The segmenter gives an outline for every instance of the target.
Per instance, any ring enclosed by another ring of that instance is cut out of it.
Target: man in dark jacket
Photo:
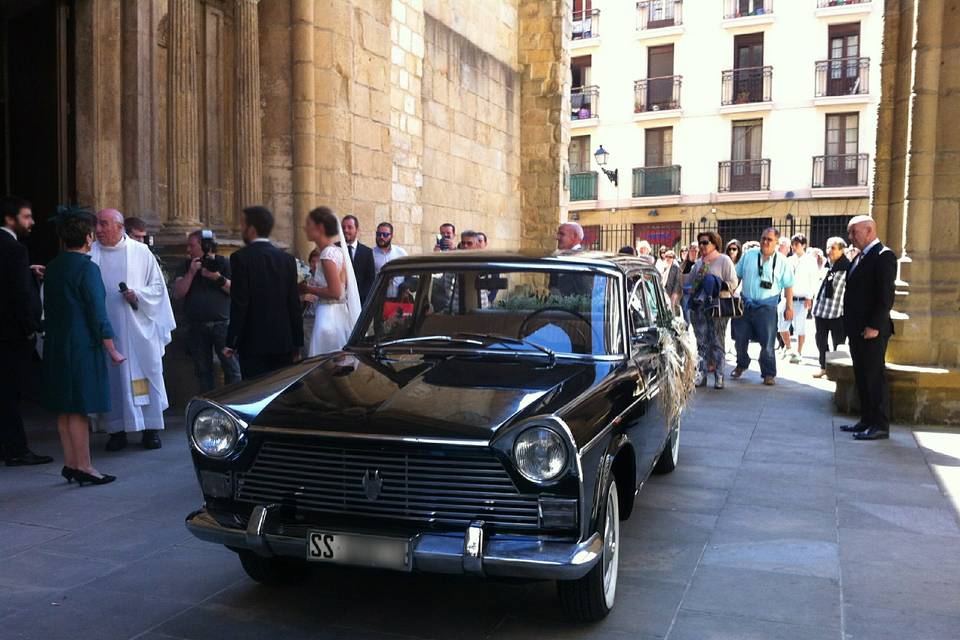
[[[27,249],[19,242],[18,235],[28,235],[34,223],[30,203],[19,198],[5,197],[0,202],[0,213],[2,220],[0,227],[0,449],[7,466],[35,465],[52,462],[52,457],[36,455],[29,450],[19,406],[23,367],[30,357],[41,320],[41,302],[30,268]]]
[[[372,248],[358,241],[359,223],[355,215],[349,214],[342,219],[343,242],[345,242],[353,265],[361,305],[365,303],[375,278],[376,272]]]
[[[299,356],[303,343],[303,324],[298,288],[298,273],[295,259],[272,244],[268,239],[274,224],[272,213],[263,206],[252,206],[243,210],[244,222],[242,236],[246,246],[230,256],[230,265],[232,274],[231,291],[230,320],[224,353],[229,358],[239,352],[241,375],[245,380],[292,364]]]
[[[856,440],[875,440],[889,438],[889,413],[890,395],[885,373],[885,353],[888,341],[895,329],[889,315],[894,302],[897,259],[892,250],[883,246],[878,239],[875,221],[867,215],[853,217],[848,226],[849,240],[860,252],[849,268],[843,300],[844,328],[848,337],[860,404],[861,420],[854,425],[841,425],[841,430],[852,433]]]

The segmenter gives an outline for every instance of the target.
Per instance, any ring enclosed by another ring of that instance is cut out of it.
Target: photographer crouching
[[[230,384],[240,381],[239,359],[223,355],[229,322],[230,306],[230,263],[226,258],[216,254],[217,246],[214,234],[209,230],[196,230],[188,236],[187,250],[188,258],[179,269],[173,285],[173,297],[182,301],[188,329],[188,346],[200,384],[201,392],[206,392],[214,388],[212,355],[216,354],[223,370],[225,383]]]

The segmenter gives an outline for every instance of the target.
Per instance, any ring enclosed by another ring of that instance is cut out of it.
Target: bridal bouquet
[[[309,266],[302,261],[298,258],[296,258],[297,274],[297,283],[300,284],[307,282],[312,276]]]

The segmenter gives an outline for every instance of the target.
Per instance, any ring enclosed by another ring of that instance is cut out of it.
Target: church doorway
[[[24,197],[32,203],[36,226],[27,242],[32,263],[45,263],[57,253],[58,245],[50,220],[58,204],[74,202],[76,196],[73,103],[74,88],[72,0],[0,0],[0,192]]]

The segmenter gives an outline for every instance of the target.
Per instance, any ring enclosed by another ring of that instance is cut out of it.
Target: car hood
[[[272,427],[286,430],[325,431],[373,436],[394,436],[418,438],[489,440],[502,427],[525,417],[558,409],[601,381],[610,371],[611,363],[561,360],[551,366],[540,358],[501,358],[471,355],[435,357],[408,355],[378,359],[366,354],[343,352],[304,363],[206,397],[231,409],[253,427]]]

